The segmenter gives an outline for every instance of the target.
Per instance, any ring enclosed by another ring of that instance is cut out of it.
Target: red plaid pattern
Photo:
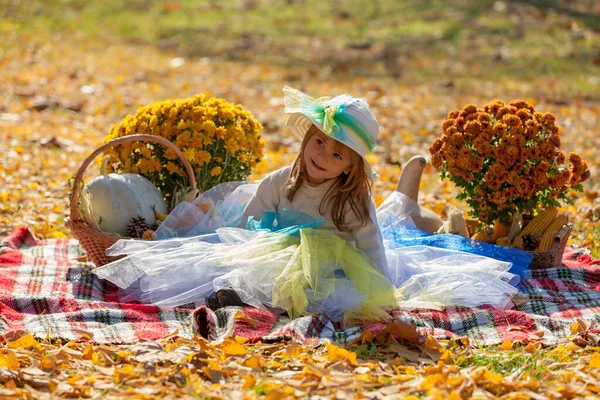
[[[76,240],[36,240],[26,227],[19,227],[0,243],[0,329],[2,333],[17,329],[23,329],[39,337],[81,338],[84,332],[99,343],[135,342],[142,340],[153,340],[173,334],[177,330],[179,336],[190,338],[195,328],[207,332],[212,339],[221,340],[228,336],[236,335],[248,338],[252,341],[272,341],[292,339],[307,343],[332,340],[342,344],[350,343],[367,329],[376,334],[384,328],[385,324],[372,324],[336,329],[326,316],[317,314],[293,320],[262,310],[249,307],[242,309],[231,307],[214,312],[205,308],[162,308],[150,305],[119,303],[115,286],[98,279],[92,272],[93,264],[76,260],[85,255]],[[578,318],[600,322],[600,261],[592,259],[586,252],[567,249],[563,261],[565,267],[530,271],[521,284],[521,295],[532,299],[528,303],[511,310],[448,308],[444,311],[424,310],[407,311],[399,309],[392,312],[393,318],[417,325],[420,334],[443,338],[466,336],[476,343],[483,345],[497,344],[505,340],[530,340],[537,337],[536,332],[545,332],[541,340],[550,345],[571,334],[569,328]]]

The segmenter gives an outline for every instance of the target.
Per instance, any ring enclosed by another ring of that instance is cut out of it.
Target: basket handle
[[[73,189],[70,198],[70,214],[72,220],[81,220],[77,207],[79,198],[81,191],[81,182],[85,171],[91,162],[106,149],[120,144],[137,141],[152,142],[156,142],[174,151],[183,164],[188,175],[190,186],[196,188],[196,179],[192,168],[186,157],[177,146],[170,141],[159,136],[140,134],[135,134],[114,139],[104,144],[98,148],[84,160],[76,174],[73,183]]]

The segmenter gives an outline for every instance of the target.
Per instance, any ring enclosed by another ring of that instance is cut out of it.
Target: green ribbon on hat
[[[364,125],[358,120],[345,112],[347,104],[332,105],[325,104],[332,99],[329,96],[317,98],[313,98],[298,90],[286,86],[283,90],[284,92],[285,112],[290,113],[299,112],[321,125],[319,128],[326,134],[343,143],[348,140],[348,136],[340,124],[342,124],[351,129],[366,146],[369,152],[375,147],[375,140]]]

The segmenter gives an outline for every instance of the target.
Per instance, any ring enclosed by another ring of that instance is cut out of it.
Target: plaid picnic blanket
[[[162,308],[150,305],[119,303],[116,286],[99,279],[91,272],[94,266],[89,262],[80,261],[85,254],[75,239],[36,240],[26,227],[19,227],[0,243],[0,333],[21,329],[40,337],[58,337],[69,339],[88,337],[99,343],[114,343],[152,340],[175,334],[190,339],[195,329],[206,333],[215,341],[234,335],[245,337],[253,341],[274,341],[292,339],[306,343],[330,340],[343,344],[349,343],[368,330],[375,335],[385,328],[385,324],[373,324],[335,329],[331,321],[322,313],[291,320],[264,310],[249,307],[220,309],[216,313],[203,307]],[[529,271],[522,283],[521,295],[531,300],[511,310],[451,308],[440,311],[422,309],[409,311],[398,309],[391,312],[394,319],[414,324],[420,336],[431,335],[439,339],[465,335],[480,345],[498,344],[507,339],[527,341],[541,337],[543,343],[552,344],[569,335],[571,325],[579,319],[600,322],[600,260],[593,260],[585,250],[567,249],[563,260],[564,267]]]

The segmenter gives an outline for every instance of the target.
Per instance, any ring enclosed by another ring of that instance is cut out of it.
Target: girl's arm
[[[380,273],[384,273],[387,269],[387,261],[384,248],[382,235],[377,221],[374,202],[370,203],[369,211],[371,222],[364,226],[359,226],[353,230],[353,234],[356,246],[356,248],[362,250],[375,264],[378,268]]]
[[[286,181],[281,178],[285,178],[284,170],[278,170],[265,177],[260,183],[255,194],[247,205],[240,222],[238,225],[239,228],[245,228],[248,219],[251,215],[256,220],[260,220],[263,216],[265,212],[278,212],[278,207],[280,203],[281,195],[281,191],[285,185]]]

